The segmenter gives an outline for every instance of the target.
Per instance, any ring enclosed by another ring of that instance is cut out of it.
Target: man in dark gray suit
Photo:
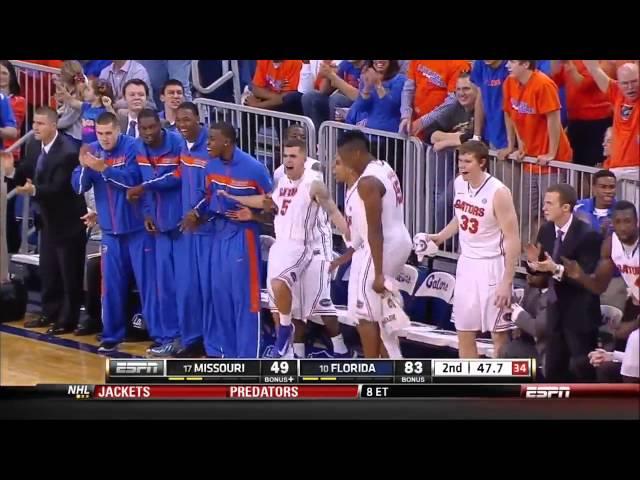
[[[84,198],[75,194],[71,186],[71,175],[78,162],[78,151],[72,141],[57,131],[57,113],[48,107],[39,107],[35,112],[33,123],[34,139],[27,143],[24,157],[18,166],[14,168],[12,156],[1,158],[5,163],[6,175],[15,179],[17,194],[32,196],[36,204],[42,224],[39,265],[42,282],[42,316],[37,319],[26,320],[25,328],[43,327],[53,324],[46,333],[57,335],[71,332],[77,327],[83,295],[83,277],[86,242],[85,226],[81,218],[87,211]]]
[[[536,358],[538,365],[544,365],[544,358],[546,347],[545,331],[547,323],[547,308],[550,302],[546,277],[528,275],[524,295],[520,303],[512,305],[512,320],[520,331],[520,335],[509,342],[497,355],[501,358]]]

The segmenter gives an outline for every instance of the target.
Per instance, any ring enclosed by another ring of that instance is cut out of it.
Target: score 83
[[[422,375],[424,372],[424,361],[404,361],[403,374],[408,375]]]

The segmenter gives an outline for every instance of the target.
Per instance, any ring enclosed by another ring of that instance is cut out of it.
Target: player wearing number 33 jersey
[[[488,149],[482,142],[470,141],[460,147],[459,166],[460,175],[455,179],[453,206],[455,217],[444,230],[432,238],[438,245],[458,232],[460,247],[460,257],[457,264],[453,309],[454,323],[458,332],[460,358],[477,357],[476,332],[491,331],[496,351],[507,341],[506,330],[513,328],[509,316],[511,301],[512,282],[515,271],[515,265],[520,249],[516,214],[510,192],[507,187],[486,171],[488,159]]]

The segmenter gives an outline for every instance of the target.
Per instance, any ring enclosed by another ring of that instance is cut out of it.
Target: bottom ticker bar
[[[133,386],[99,385],[94,388],[93,398],[102,399],[221,399],[225,398],[242,399],[287,399],[308,398],[323,399],[346,398],[358,398],[359,387],[355,385],[227,385],[221,386],[181,385],[161,385]]]
[[[441,398],[512,398],[537,399],[612,398],[640,398],[640,384],[526,384],[522,385],[508,384],[433,384],[420,385],[374,384],[346,385],[342,384],[322,385],[254,385],[237,384],[233,385],[194,385],[182,384],[168,385],[164,384],[152,385],[109,385],[40,385],[34,391],[43,393],[74,397],[78,399],[165,399],[170,400],[193,399],[339,399],[414,398],[418,399]]]

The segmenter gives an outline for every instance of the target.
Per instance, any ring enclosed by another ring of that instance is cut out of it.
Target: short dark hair
[[[535,70],[537,67],[537,60],[518,60],[518,62],[523,63],[528,62],[529,64],[529,70]]]
[[[290,139],[292,140],[287,140],[284,144],[285,149],[286,148],[293,148],[297,147],[298,148],[302,151],[305,156],[307,152],[307,149],[306,142],[303,141],[298,139]]]
[[[178,108],[177,110],[188,110],[192,112],[196,117],[199,117],[199,113],[198,108],[193,102],[183,102]]]
[[[139,113],[137,118],[139,123],[143,118],[153,118],[155,121],[160,122],[160,119],[158,114],[155,110],[148,108],[143,108]]]
[[[147,97],[148,97],[150,93],[149,91],[149,87],[146,82],[140,79],[134,78],[129,80],[128,80],[124,85],[122,89],[122,95],[124,96],[127,88],[131,85],[144,86],[145,93]]]
[[[388,80],[396,76],[400,71],[400,65],[398,60],[389,60],[389,66],[384,76],[383,80]],[[366,65],[365,70],[368,68],[373,68],[374,60],[369,60]]]
[[[49,120],[55,124],[57,124],[58,120],[58,116],[57,112],[50,107],[48,106],[40,106],[35,110],[35,114],[39,115],[43,115],[47,117],[48,119]]]
[[[211,130],[217,130],[221,132],[224,137],[228,139],[235,144],[236,140],[236,131],[234,127],[230,123],[226,122],[217,122],[209,126]]]
[[[96,120],[96,124],[100,125],[104,125],[111,124],[114,126],[119,127],[119,123],[118,119],[116,115],[110,112],[107,111],[102,113],[98,116]]]
[[[458,76],[458,81],[459,79],[463,79],[465,78],[470,79],[471,77],[470,71],[466,70],[463,70]]]
[[[300,129],[305,131],[305,136],[306,134],[306,129],[304,125],[295,123],[290,125],[285,129],[285,136],[288,136],[292,130],[296,129]]]
[[[161,89],[161,93],[164,94],[167,87],[172,86],[178,86],[182,88],[182,89],[184,93],[184,86],[181,81],[180,81],[176,79],[168,79],[163,85]]]
[[[600,170],[593,175],[592,179],[592,183],[595,185],[598,179],[603,178],[610,177],[614,179],[614,181],[616,180],[616,176],[613,172],[609,170],[603,169],[604,170]]]
[[[9,74],[9,93],[15,96],[19,96],[21,91],[20,86],[16,72],[14,67],[9,60],[0,60],[0,65],[4,66],[8,70]]]
[[[632,210],[635,219],[637,220],[638,216],[638,213],[634,204],[628,201],[624,200],[621,200],[616,202],[613,208],[612,216],[613,215],[617,212]]]
[[[485,170],[488,169],[489,159],[489,149],[485,143],[481,141],[477,140],[469,140],[460,145],[457,149],[459,155],[464,154],[469,154],[474,156]],[[483,165],[482,160],[486,160]]]
[[[337,143],[337,147],[341,148],[348,145],[353,148],[369,151],[370,149],[370,144],[369,140],[365,134],[360,130],[349,130],[342,133],[338,139]]]
[[[550,186],[547,190],[547,193],[559,193],[560,205],[569,204],[571,212],[575,206],[577,202],[577,194],[575,189],[570,185],[565,183],[561,183]]]

